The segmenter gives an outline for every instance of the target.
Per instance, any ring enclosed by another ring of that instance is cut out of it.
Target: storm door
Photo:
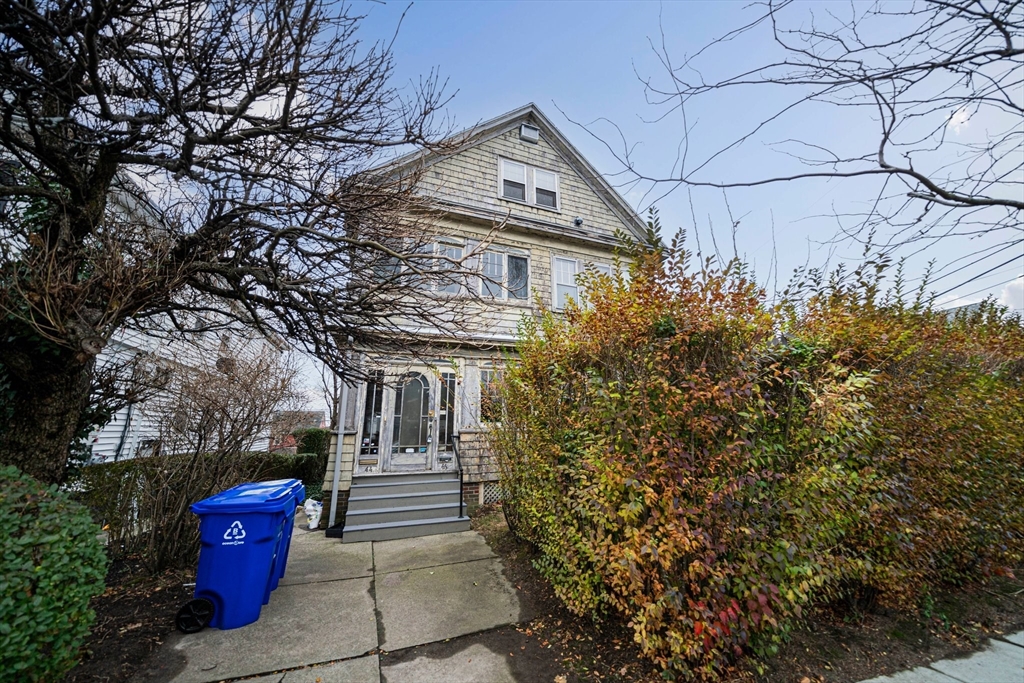
[[[454,469],[454,441],[456,393],[457,382],[455,373],[445,372],[440,374],[439,389],[438,416],[437,459],[437,467],[442,470]]]
[[[431,407],[430,384],[427,377],[417,372],[410,372],[403,377],[396,388],[393,405],[391,450],[389,467],[390,471],[429,469],[433,451],[433,413]]]
[[[360,471],[369,472],[379,471],[381,455],[382,420],[383,416],[384,375],[383,371],[375,370],[370,373],[369,380],[366,384],[360,445],[358,463]]]

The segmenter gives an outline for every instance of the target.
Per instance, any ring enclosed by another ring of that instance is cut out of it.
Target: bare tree
[[[174,364],[167,386],[144,403],[144,410],[159,428],[159,451],[164,454],[233,454],[256,450],[265,451],[270,427],[277,412],[298,410],[305,402],[299,385],[298,368],[291,358],[266,345],[239,348],[236,353],[215,360],[194,358]]]
[[[656,121],[679,115],[683,130],[679,154],[671,171],[663,173],[636,167],[632,146],[620,134],[621,144],[605,143],[623,165],[626,179],[668,192],[677,187],[745,188],[814,179],[876,178],[870,209],[838,215],[841,238],[869,242],[881,234],[885,253],[910,244],[919,249],[949,236],[993,234],[1002,241],[977,253],[985,259],[1019,258],[1024,237],[1021,218],[1024,207],[1024,6],[1020,0],[933,0],[811,5],[785,0],[769,0],[748,5],[752,19],[689,55],[672,55],[662,26],[661,42],[651,42],[662,68],[659,76],[642,77],[648,102],[658,110]],[[757,116],[752,126],[729,134],[729,142],[703,156],[695,155],[691,140],[705,133],[698,126],[698,107],[718,93],[741,91]],[[877,134],[868,139],[844,139],[832,133],[821,139],[770,139],[777,126],[829,116],[833,107],[873,124]],[[781,154],[778,174],[747,177],[744,145],[768,141]],[[771,38],[776,52],[746,68],[721,75],[721,64],[735,63],[755,38]],[[970,142],[950,133],[977,120]]]
[[[111,530],[112,542],[127,552],[140,552],[152,571],[193,560],[198,549],[198,534],[190,503],[259,475],[259,459],[251,457],[248,451],[265,451],[272,421],[278,412],[295,408],[303,403],[295,363],[268,345],[257,345],[217,359],[192,357],[174,364],[164,387],[140,407],[159,428],[158,447],[124,464],[123,474],[116,470],[117,485],[104,491],[103,505]]]
[[[389,150],[423,149],[442,153],[436,114],[447,98],[433,73],[405,91],[391,86],[392,58],[387,44],[364,45],[357,39],[358,17],[346,6],[318,0],[41,0],[0,0],[0,314],[5,332],[0,339],[0,387],[7,412],[0,412],[0,462],[14,464],[45,481],[60,481],[72,439],[95,417],[90,398],[98,355],[114,334],[130,330],[172,335],[241,325],[288,341],[339,371],[346,370],[348,344],[401,351],[458,325],[461,307],[428,297],[430,291],[462,278],[463,260],[433,253],[434,221],[427,198],[416,192],[417,171],[378,170]]]

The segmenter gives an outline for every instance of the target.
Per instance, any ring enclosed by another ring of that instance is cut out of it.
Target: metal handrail
[[[459,435],[452,435],[453,449],[455,459],[455,463],[459,473],[459,486],[460,508],[459,517],[462,517],[465,505],[464,503],[463,482],[463,469],[461,463],[461,459],[459,451]]]

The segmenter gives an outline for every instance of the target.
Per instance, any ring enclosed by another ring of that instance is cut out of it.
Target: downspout
[[[340,479],[344,432],[348,398],[349,385],[342,376],[342,392],[337,423],[337,436],[331,502],[329,513],[328,528],[333,528],[336,523],[337,512],[338,490]],[[347,339],[348,345],[352,344],[352,338],[350,335]]]

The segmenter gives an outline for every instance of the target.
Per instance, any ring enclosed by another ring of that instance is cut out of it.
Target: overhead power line
[[[1019,240],[1009,244],[991,253],[981,257],[967,264],[947,273],[941,275],[929,281],[929,284],[933,284],[938,281],[950,276],[980,262],[990,258],[1011,248],[1024,244],[1024,240]]]
[[[1015,255],[1014,257],[975,276],[953,287],[935,295],[937,297],[942,296],[973,282],[1017,260],[1024,258],[1024,255]]]
[[[1014,277],[994,285],[989,285],[973,292],[966,294],[962,294],[957,298],[966,298],[985,291],[990,289],[994,287],[999,287],[1005,285],[1018,279],[1021,276],[1016,276]]]

